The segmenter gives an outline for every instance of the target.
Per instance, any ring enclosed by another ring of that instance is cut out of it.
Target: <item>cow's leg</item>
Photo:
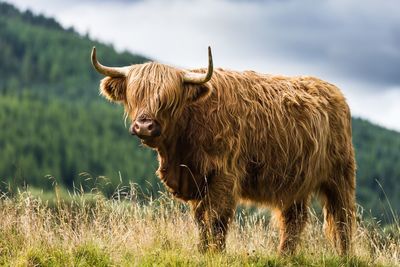
[[[354,186],[350,185],[346,185],[345,187],[334,184],[326,185],[321,188],[321,192],[323,196],[324,204],[323,202],[324,218],[324,228],[326,236],[331,240],[333,244],[343,256],[349,254],[351,249],[351,243],[355,218],[355,193]]]
[[[232,190],[233,186],[228,186],[226,181],[219,183],[214,180],[214,184],[208,188],[208,192],[204,199],[198,203],[194,210],[194,214],[196,222],[199,228],[200,236],[200,243],[199,247],[200,251],[212,250],[219,251],[223,251],[225,248],[226,235],[229,224],[233,217],[236,205],[236,202]]]
[[[204,252],[208,249],[208,244],[209,244],[208,240],[207,225],[205,215],[205,208],[201,201],[191,201],[190,204],[192,208],[194,216],[194,219],[198,228],[199,232],[199,242],[198,247],[199,251],[203,253]]]
[[[210,236],[210,241],[209,246],[212,250],[221,251],[225,250],[226,244],[226,236],[229,224],[234,214],[234,207],[225,207],[227,208],[216,210],[210,210],[208,215],[209,219],[209,226],[211,235]]]
[[[293,254],[299,241],[301,233],[305,226],[308,218],[308,210],[307,212],[308,204],[308,200],[304,201],[300,201],[293,204],[287,208],[280,211],[278,211],[278,215],[280,230],[280,237],[279,252],[282,254]]]

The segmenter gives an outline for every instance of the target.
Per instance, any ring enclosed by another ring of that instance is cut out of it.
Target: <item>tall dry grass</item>
[[[5,266],[152,266],[156,265],[179,266],[335,266],[400,266],[400,242],[399,225],[394,225],[390,228],[384,228],[373,222],[360,221],[355,237],[355,256],[350,258],[339,258],[322,233],[322,223],[312,210],[311,221],[303,235],[301,246],[296,256],[283,258],[275,254],[278,241],[278,233],[266,214],[261,212],[250,212],[244,209],[239,212],[229,231],[226,252],[221,254],[201,254],[197,252],[197,230],[193,220],[186,206],[164,195],[154,200],[149,199],[145,202],[139,200],[134,190],[128,191],[133,193],[126,194],[119,192],[114,199],[106,199],[100,194],[85,194],[77,193],[61,196],[61,191],[56,188],[56,195],[46,195],[24,191],[12,197],[5,195],[1,198],[0,221],[0,265]]]

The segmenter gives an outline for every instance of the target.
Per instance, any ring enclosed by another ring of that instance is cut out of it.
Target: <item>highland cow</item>
[[[251,71],[242,72],[220,69],[214,70],[210,47],[208,69],[186,70],[152,62],[124,67],[106,67],[97,61],[95,48],[92,49],[92,63],[96,70],[106,76],[100,83],[100,93],[109,100],[123,104],[127,117],[131,120],[130,133],[140,138],[142,143],[157,151],[159,164],[157,174],[171,193],[176,197],[190,204],[200,233],[200,250],[223,250],[229,223],[232,219],[237,205],[242,201],[269,206],[280,220],[280,238],[279,251],[284,254],[294,252],[308,217],[308,208],[312,195],[317,195],[323,204],[326,233],[341,254],[349,254],[354,224],[355,194],[355,162],[352,142],[350,110],[343,95],[336,86],[316,78],[307,76],[289,77],[262,74]]]

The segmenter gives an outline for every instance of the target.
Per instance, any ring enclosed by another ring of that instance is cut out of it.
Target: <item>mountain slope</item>
[[[353,119],[353,142],[356,150],[357,170],[357,201],[369,212],[371,210],[373,215],[388,221],[392,220],[393,216],[390,210],[390,205],[400,215],[400,133],[374,125],[365,120],[359,119]]]
[[[28,11],[21,13],[11,5],[0,2],[0,128],[0,179],[5,182],[2,186],[12,188],[26,184],[43,188],[51,188],[54,181],[66,187],[78,186],[82,182],[91,186],[95,183],[110,194],[122,180],[125,185],[131,180],[144,185],[147,179],[155,184],[155,162],[153,152],[139,148],[139,142],[130,136],[124,126],[122,107],[108,103],[98,95],[98,84],[102,76],[94,71],[90,62],[90,52],[93,45],[97,46],[102,60],[112,65],[124,65],[141,63],[149,59],[128,53],[118,53],[111,47],[92,40],[85,36],[81,36],[72,30],[65,30],[52,19],[34,15]],[[93,179],[105,175],[107,179]],[[94,176],[90,182],[86,181],[90,176]],[[50,181],[45,176],[53,176]]]
[[[108,103],[98,96],[98,81],[102,78],[91,67],[89,57],[92,45],[98,46],[100,59],[110,65],[125,65],[145,62],[146,58],[128,53],[117,53],[111,46],[102,44],[80,35],[70,29],[63,29],[55,20],[32,14],[28,11],[23,13],[6,3],[0,3],[0,173],[0,179],[4,182],[3,189],[29,184],[41,188],[51,188],[51,182],[44,176],[52,175],[52,181],[69,188],[77,186],[82,182],[92,185],[96,184],[109,194],[122,182],[125,186],[129,181],[133,181],[144,187],[149,183],[156,184],[154,173],[156,166],[154,155],[150,150],[140,148],[137,140],[129,136],[128,131],[124,128],[122,107]],[[364,120],[354,118],[353,123],[353,138],[356,149],[357,163],[357,197],[359,203],[376,216],[387,216],[389,209],[386,199],[385,192],[394,210],[400,212],[400,134],[374,125]],[[84,172],[89,173],[93,178],[88,180],[89,174],[79,175]],[[104,175],[108,179],[95,179]]]
[[[126,65],[140,63],[149,60],[143,57],[125,52],[117,53],[112,47],[91,40],[86,36],[82,36],[71,30],[64,30],[56,21],[40,16],[36,16],[28,11],[21,13],[12,6],[5,3],[0,3],[0,56],[1,60],[0,67],[0,89],[18,91],[27,88],[43,91],[47,94],[54,93],[58,95],[71,97],[75,100],[84,97],[97,97],[97,91],[92,89],[102,77],[93,70],[89,59],[91,46],[97,45],[101,59],[109,65]]]

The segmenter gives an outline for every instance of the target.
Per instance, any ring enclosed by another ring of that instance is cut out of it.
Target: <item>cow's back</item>
[[[296,199],[305,195],[316,188],[325,180],[330,178],[331,169],[337,165],[340,160],[352,158],[353,149],[351,144],[350,113],[345,100],[339,89],[328,83],[312,77],[288,77],[264,75],[253,72],[237,72],[217,70],[211,81],[213,92],[211,98],[195,107],[190,123],[195,124],[196,132],[188,133],[195,142],[199,151],[195,160],[201,164],[200,169],[206,170],[213,169],[237,177],[239,191],[243,198],[275,204],[285,197]]]

